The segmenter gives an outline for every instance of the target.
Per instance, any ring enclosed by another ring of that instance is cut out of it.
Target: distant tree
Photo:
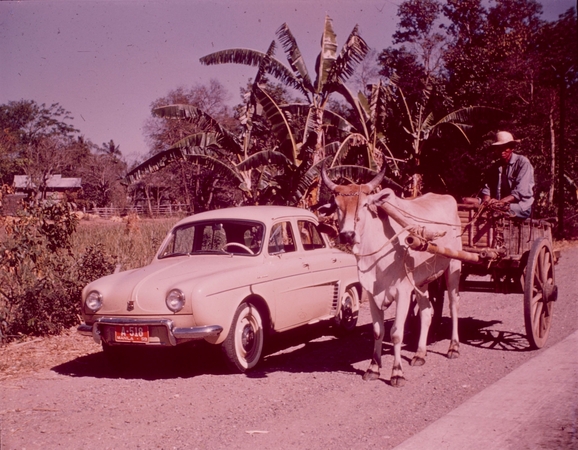
[[[211,176],[196,163],[179,161],[166,167],[164,171],[164,177],[148,176],[141,178],[138,185],[132,186],[131,190],[139,200],[150,207],[154,204],[169,203],[188,204],[192,212],[203,208],[199,189],[209,181],[204,179]],[[168,105],[181,104],[191,105],[199,109],[206,108],[209,115],[214,114],[216,119],[233,128],[238,126],[227,103],[230,94],[219,81],[212,79],[206,84],[197,84],[189,88],[181,87],[172,90],[164,97],[154,100],[151,105],[152,110]],[[186,121],[169,120],[154,114],[146,121],[144,129],[145,137],[150,149],[147,160],[170,149],[173,144],[190,135],[202,131],[204,126]]]
[[[11,183],[14,175],[19,174],[24,174],[29,176],[32,183],[31,187],[44,196],[48,179],[55,174],[71,175],[79,162],[89,155],[89,149],[73,135],[78,131],[74,127],[66,122],[72,119],[69,112],[57,103],[50,106],[40,105],[33,101],[22,100],[10,102],[0,106],[0,128],[2,147],[2,151],[0,155],[4,160],[0,167],[11,172],[1,174],[2,180],[6,183]],[[7,163],[5,159],[12,159],[12,163]]]
[[[92,150],[91,155],[84,160],[83,164],[79,166],[77,175],[82,178],[83,193],[81,201],[84,207],[88,209],[95,207],[108,207],[112,206],[122,208],[126,206],[127,202],[127,191],[125,186],[121,183],[127,171],[127,164],[122,158],[120,147],[115,144],[113,139],[99,147],[88,141],[87,143]]]
[[[107,156],[112,159],[117,159],[121,157],[122,153],[119,146],[115,144],[113,140],[112,139],[107,143],[103,143],[101,147],[97,149],[99,152]]]
[[[387,79],[386,88],[388,92],[386,122],[383,126],[388,144],[397,158],[407,161],[402,170],[406,177],[403,181],[409,195],[414,196],[420,195],[425,190],[438,190],[450,189],[445,175],[452,175],[439,162],[445,160],[440,150],[452,148],[466,148],[472,144],[473,131],[480,133],[498,123],[504,115],[495,108],[471,106],[454,109],[452,100],[446,91],[446,81],[441,50],[447,38],[438,31],[441,22],[442,4],[436,0],[409,0],[401,3],[398,10],[399,22],[394,37],[394,47],[387,48],[378,56],[382,68],[380,72]],[[429,183],[424,187],[424,181]]]
[[[574,150],[578,142],[578,33],[576,9],[571,8],[559,17],[557,21],[543,25],[536,39],[535,57],[532,64],[537,68],[536,84],[540,87],[537,93],[534,110],[542,111],[542,121],[548,123],[547,144],[543,146],[550,150],[545,152],[545,164],[550,170],[548,181],[550,185],[549,190],[546,185],[541,191],[547,192],[547,205],[552,205],[556,199],[558,223],[557,234],[562,237],[566,235],[565,224],[565,210],[573,212],[578,204],[578,162]],[[576,234],[578,226],[574,225],[574,232]],[[557,199],[553,196],[557,190]],[[578,222],[575,218],[574,223]]]

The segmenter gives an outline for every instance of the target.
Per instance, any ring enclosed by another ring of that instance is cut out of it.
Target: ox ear
[[[316,209],[318,213],[321,217],[326,217],[331,215],[335,212],[337,204],[333,201],[332,202],[322,205]]]
[[[384,203],[390,201],[395,195],[392,189],[386,188],[377,193],[370,196],[367,203],[371,206],[378,207],[382,206]]]

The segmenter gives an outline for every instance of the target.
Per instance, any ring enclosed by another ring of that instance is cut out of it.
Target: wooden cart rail
[[[553,305],[557,298],[558,289],[555,283],[554,267],[559,256],[552,250],[552,224],[543,220],[513,218],[497,211],[487,211],[482,215],[475,206],[459,205],[458,210],[462,226],[462,251],[439,247],[427,237],[427,233],[420,234],[412,231],[406,238],[406,244],[412,249],[442,255],[463,261],[460,285],[460,291],[483,291],[499,293],[524,293],[524,319],[527,337],[531,348],[541,348],[547,340],[552,320]],[[443,306],[443,295],[441,301]]]
[[[499,250],[502,258],[521,259],[523,255],[531,249],[532,244],[536,239],[545,238],[552,243],[552,224],[544,220],[511,218],[500,215],[478,215],[478,207],[466,205],[458,205],[458,211],[462,225],[462,246],[465,251],[479,253],[490,249]]]

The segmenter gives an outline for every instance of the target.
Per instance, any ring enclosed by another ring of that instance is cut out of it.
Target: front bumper
[[[222,332],[223,328],[217,325],[204,326],[200,327],[174,327],[173,321],[169,319],[141,319],[119,318],[105,318],[98,318],[92,325],[83,323],[77,329],[78,333],[87,336],[92,336],[95,342],[99,344],[104,340],[103,333],[104,327],[121,325],[128,326],[142,326],[157,327],[165,330],[168,342],[163,342],[164,338],[159,341],[159,345],[167,344],[174,346],[180,343],[195,340],[200,340],[208,337],[217,336]]]

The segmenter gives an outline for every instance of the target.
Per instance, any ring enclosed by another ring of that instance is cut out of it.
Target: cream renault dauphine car
[[[262,358],[264,340],[273,332],[280,332],[324,320],[331,320],[342,329],[351,331],[356,325],[359,307],[359,287],[355,257],[332,247],[326,235],[320,232],[317,220],[313,213],[300,208],[272,206],[247,206],[200,213],[179,221],[168,234],[152,262],[144,267],[106,276],[90,283],[83,289],[81,309],[84,322],[77,328],[81,334],[93,337],[111,358],[133,347],[169,347],[196,340],[203,340],[221,347],[232,369],[243,372],[253,368]]]

